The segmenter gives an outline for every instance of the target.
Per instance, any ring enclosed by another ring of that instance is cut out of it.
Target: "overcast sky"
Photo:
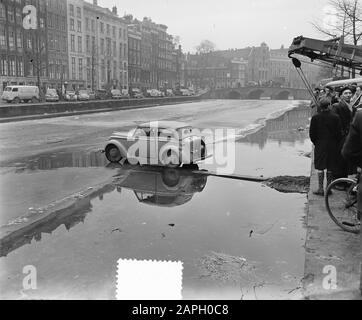
[[[288,48],[293,38],[300,35],[308,37],[324,38],[312,28],[311,22],[323,20],[328,0],[207,0],[97,0],[100,6],[111,8],[116,4],[120,17],[125,13],[131,14],[140,20],[145,16],[150,17],[155,22],[167,25],[169,34],[180,36],[184,52],[194,52],[195,48],[202,40],[207,39],[215,43],[217,49],[240,48],[248,46],[258,46],[264,41],[273,49],[278,48],[283,44]],[[86,0],[92,3],[93,0]]]

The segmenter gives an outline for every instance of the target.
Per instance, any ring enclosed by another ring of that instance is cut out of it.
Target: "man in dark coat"
[[[342,155],[353,164],[362,169],[362,110],[359,111],[357,111],[352,124],[351,123],[350,131],[342,150]],[[361,217],[362,209],[362,179],[360,179],[358,190],[358,209],[359,217]],[[362,295],[362,264],[361,267],[361,271],[360,290]],[[361,231],[361,241],[362,239],[362,229]]]
[[[350,128],[349,134],[345,142],[342,151],[343,158],[344,157],[354,165],[362,169],[362,110],[356,112],[356,114],[352,124]],[[362,179],[360,179],[359,192],[359,199],[358,206],[360,213],[362,210]]]
[[[309,132],[310,138],[315,147],[314,150],[314,165],[316,170],[318,170],[318,190],[312,193],[324,196],[324,170],[327,170],[327,185],[332,182],[332,172],[335,171],[338,165],[337,161],[339,150],[340,142],[342,138],[341,119],[329,109],[330,103],[330,99],[321,99],[319,103],[321,110],[321,112],[313,116],[311,120]]]
[[[332,111],[337,115],[338,115],[341,121],[342,129],[342,139],[339,147],[339,151],[337,156],[337,160],[338,164],[337,168],[333,171],[334,179],[345,177],[347,177],[349,173],[352,173],[350,168],[348,162],[342,157],[341,152],[344,142],[348,134],[350,125],[352,120],[353,113],[352,112],[352,108],[350,104],[350,101],[352,97],[352,90],[348,87],[343,87],[340,93],[340,101],[332,106]]]

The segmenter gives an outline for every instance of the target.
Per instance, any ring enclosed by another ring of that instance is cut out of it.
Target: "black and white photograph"
[[[165,318],[173,316],[232,316],[231,301],[255,300],[362,300],[362,235],[361,231],[362,189],[362,0],[356,0],[36,0],[0,0],[0,300],[98,300],[138,301],[126,312],[130,316]],[[156,304],[174,300],[173,308]]]

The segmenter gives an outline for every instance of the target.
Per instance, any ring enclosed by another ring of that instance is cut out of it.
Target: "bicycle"
[[[357,178],[340,178],[333,181],[327,188],[325,194],[325,204],[329,215],[334,222],[345,231],[357,234],[360,232],[360,215],[357,206],[357,201],[358,187],[361,174],[360,169],[356,177]]]

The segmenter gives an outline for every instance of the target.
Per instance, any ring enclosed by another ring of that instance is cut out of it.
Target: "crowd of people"
[[[334,179],[345,177],[357,173],[358,168],[362,167],[362,87],[355,84],[351,85],[336,89],[332,87],[316,88],[314,91],[314,98],[311,103],[312,115],[309,132],[311,141],[314,145],[314,165],[318,175],[318,189],[312,193],[322,196],[324,195],[324,181],[326,176],[327,185],[331,183]],[[362,208],[361,198],[359,208]],[[361,192],[362,187],[358,187]]]

